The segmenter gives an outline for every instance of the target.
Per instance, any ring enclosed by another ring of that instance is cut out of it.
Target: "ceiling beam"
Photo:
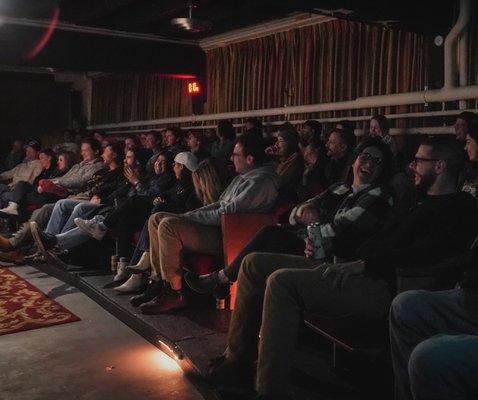
[[[65,23],[58,23],[54,30],[56,30],[80,33],[120,38],[124,38],[147,41],[177,44],[184,44],[186,45],[197,46],[197,42],[189,40],[175,39],[166,38],[156,35],[130,32],[85,26]],[[48,20],[30,19],[24,18],[6,17],[2,17],[2,24],[7,25],[33,27],[48,28],[52,22]]]

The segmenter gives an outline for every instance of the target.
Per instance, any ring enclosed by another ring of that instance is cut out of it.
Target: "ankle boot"
[[[133,274],[139,274],[151,268],[150,257],[149,251],[145,251],[136,265],[130,265],[126,267],[126,271]]]
[[[140,291],[140,289],[144,287],[143,278],[142,274],[134,274],[130,276],[130,277],[125,283],[120,286],[114,288],[114,290],[121,294],[127,294],[134,293]]]

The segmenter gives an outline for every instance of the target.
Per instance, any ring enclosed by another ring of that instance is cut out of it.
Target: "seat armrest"
[[[451,257],[440,262],[432,266],[420,268],[400,268],[396,270],[397,277],[421,277],[436,276],[456,272],[458,275],[462,272],[467,264],[469,257],[469,252]]]

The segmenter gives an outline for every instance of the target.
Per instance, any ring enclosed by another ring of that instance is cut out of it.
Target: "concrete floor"
[[[31,267],[24,266],[10,268],[16,273],[24,278],[81,318],[82,321],[0,336],[0,400],[64,400],[89,399],[93,400],[162,399],[194,400],[203,398],[186,378],[176,363],[82,293],[58,280]]]

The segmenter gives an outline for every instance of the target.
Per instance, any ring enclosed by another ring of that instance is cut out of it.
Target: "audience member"
[[[472,124],[469,129],[466,135],[465,146],[465,150],[471,165],[467,165],[467,168],[463,183],[462,190],[471,194],[473,197],[478,198],[478,194],[477,190],[478,184],[478,173],[477,169],[478,159],[478,120],[477,123]]]
[[[49,180],[40,180],[38,186],[40,192],[45,192],[82,197],[81,191],[85,190],[88,182],[96,172],[102,168],[103,164],[98,157],[101,146],[95,139],[85,138],[81,145],[81,154],[83,161],[75,165],[63,176]],[[10,253],[1,254],[3,259],[9,258],[12,261],[19,261],[23,259],[23,255],[18,249],[31,243],[32,239],[30,227],[30,222],[35,221],[40,228],[46,227],[52,213],[55,204],[46,204],[33,212],[29,221],[22,225],[22,227],[9,238],[0,235],[0,250]]]
[[[177,213],[182,213],[198,207],[199,202],[195,195],[192,180],[192,174],[198,170],[198,165],[196,157],[191,152],[181,152],[175,156],[173,169],[176,179],[176,183],[172,188],[161,195],[156,197],[153,202],[154,207],[152,213],[164,212]],[[150,268],[150,239],[147,222],[144,227],[136,250],[132,260],[136,268]],[[117,291],[123,293],[132,293],[138,291],[142,286],[143,281],[140,275],[134,274],[120,286],[116,287]],[[126,270],[119,270],[112,283],[108,286],[116,286],[116,283],[126,279],[129,275]],[[94,232],[92,224],[82,223],[84,221],[78,221],[77,225],[90,234]],[[149,286],[155,288],[157,279],[155,275],[153,281]],[[139,256],[141,250],[143,254]]]
[[[265,398],[279,398],[287,395],[292,356],[296,341],[301,315],[304,310],[332,317],[347,315],[381,318],[386,315],[392,298],[396,267],[426,267],[448,257],[464,252],[470,245],[476,233],[477,204],[470,195],[456,190],[456,182],[462,161],[461,152],[455,141],[437,139],[423,142],[419,148],[412,166],[415,174],[415,182],[426,194],[414,208],[403,213],[397,212],[388,220],[384,227],[357,252],[357,261],[332,265],[328,264],[319,265],[309,258],[265,253],[250,254],[243,261],[239,275],[236,305],[229,328],[228,345],[225,355],[218,359],[207,375],[212,382],[250,385],[255,358],[258,354],[256,391]],[[310,257],[314,252],[309,241],[305,252]]]
[[[289,193],[293,193],[297,184],[300,180],[304,169],[304,165],[302,155],[299,148],[299,136],[295,129],[281,129],[278,134],[276,143],[272,148],[273,155],[275,160],[276,171],[279,177],[279,189],[285,190]]]
[[[212,144],[218,140],[218,138],[216,134],[216,130],[211,128],[209,128],[204,130],[204,143],[206,150],[210,153],[212,148]]]
[[[345,182],[332,185],[327,191],[296,207],[292,212],[289,219],[291,226],[268,226],[258,232],[231,263],[220,271],[198,277],[189,273],[184,277],[191,288],[201,293],[227,293],[227,288],[230,282],[234,282],[237,278],[242,261],[246,255],[258,251],[271,253],[292,254],[303,254],[305,247],[304,239],[307,235],[306,226],[315,222],[320,222],[324,250],[329,258],[333,256],[343,259],[353,259],[356,248],[378,229],[390,210],[392,201],[387,187],[392,171],[392,155],[387,145],[376,139],[368,139],[358,146],[353,156],[352,171]]]
[[[32,183],[36,177],[40,174],[42,167],[38,158],[41,147],[40,143],[36,140],[32,140],[27,143],[24,161],[13,168],[0,174],[0,181],[9,181],[9,185],[4,184],[0,184],[0,194],[7,191],[17,183],[17,182],[24,181]]]
[[[218,140],[212,143],[210,154],[214,157],[226,164],[230,161],[231,155],[233,151],[234,146],[234,142],[236,135],[234,128],[231,122],[223,120],[218,123],[217,127],[217,131]]]
[[[277,196],[277,175],[267,167],[261,167],[265,156],[263,140],[254,135],[243,135],[237,138],[233,153],[231,157],[238,175],[224,191],[218,201],[198,209],[179,215],[164,213],[153,214],[149,219],[150,259],[153,272],[151,278],[157,281],[161,280],[166,281],[161,291],[153,292],[144,297],[141,306],[141,311],[146,314],[155,314],[185,307],[187,303],[182,287],[182,265],[180,257],[182,250],[193,251],[218,256],[222,256],[222,238],[220,226],[220,215],[224,213],[253,211],[258,212],[268,211],[273,205]]]
[[[327,182],[325,178],[325,168],[326,162],[325,151],[325,147],[316,147],[312,145],[308,145],[302,150],[305,167],[300,180],[295,189],[299,200],[303,201],[313,196],[321,193],[327,186]]]
[[[75,142],[75,132],[69,129],[67,129],[63,131],[63,138],[64,142],[56,145],[53,147],[53,151],[58,154],[66,152],[70,152],[74,154],[78,154],[80,149],[80,148],[79,144]]]
[[[56,202],[44,233],[38,226],[36,222],[32,221],[30,225],[33,237],[40,251],[51,261],[52,254],[47,251],[56,246],[61,250],[74,247],[70,242],[71,236],[66,233],[76,227],[74,219],[78,217],[82,218],[86,216],[97,214],[106,205],[113,205],[115,200],[118,196],[118,192],[122,193],[124,189],[123,163],[124,159],[123,145],[116,143],[107,146],[104,150],[102,156],[104,167],[95,174],[88,184],[88,190],[82,198],[72,199],[63,199]]]
[[[152,175],[154,174],[154,164],[156,160],[157,156],[161,150],[161,140],[156,131],[150,131],[145,134],[144,144],[145,148],[150,155],[145,168],[147,174]]]
[[[182,144],[183,136],[182,130],[177,127],[169,127],[164,130],[163,135],[163,145],[164,149],[171,152],[176,155],[187,150]]]
[[[102,145],[102,144],[105,139],[107,139],[107,136],[105,132],[101,130],[95,130],[91,132],[91,136],[96,140]]]
[[[470,399],[475,398],[478,391],[478,382],[476,378],[478,371],[478,287],[475,273],[473,279],[467,278],[460,289],[432,292],[423,290],[409,291],[402,293],[393,300],[390,313],[390,333],[392,358],[395,380],[395,399],[400,400],[429,400]],[[475,255],[472,260],[475,268],[477,260]]]
[[[23,146],[23,140],[18,139],[13,142],[11,150],[5,157],[3,160],[2,171],[7,171],[12,169],[23,161],[25,154]]]
[[[196,157],[199,163],[210,156],[209,152],[204,144],[205,139],[202,133],[198,130],[188,130],[186,138],[187,145],[189,149]]]
[[[311,145],[315,147],[323,146],[325,142],[322,141],[322,125],[319,121],[313,120],[307,120],[304,124],[299,132],[300,140],[299,144],[302,151],[308,146]]]
[[[50,179],[62,176],[71,168],[76,158],[75,154],[71,152],[61,152],[57,160],[56,154],[50,149],[40,150],[39,157],[42,167],[42,171],[35,179],[32,184],[24,181],[17,182],[11,191],[4,194],[8,202],[8,206],[0,210],[4,214],[19,216],[21,209],[28,205],[41,206],[45,204],[54,202],[60,198],[52,193],[38,193],[37,189],[40,179]]]
[[[160,199],[167,199],[171,210],[184,210],[187,206],[183,207],[176,203],[186,202],[192,192],[188,188],[190,183],[185,174],[178,174],[177,181],[173,169],[173,153],[161,150],[154,165],[155,175],[149,180],[141,180],[140,176],[129,175],[128,179],[136,189],[134,195],[130,196],[122,202],[106,216],[86,220],[79,218],[74,221],[77,226],[96,240],[102,240],[108,231],[114,228],[118,241],[118,256],[129,260],[131,256],[131,235],[142,227],[149,217],[154,203],[160,204]],[[172,200],[173,195],[181,194],[184,198],[178,201],[178,196]],[[167,192],[175,186],[174,190]]]
[[[250,117],[252,118],[246,118],[244,125],[244,134],[251,134],[255,135],[260,138],[263,138],[263,125],[260,119],[258,118],[254,118]]]
[[[325,178],[328,184],[329,185],[343,180],[348,168],[350,155],[355,147],[355,137],[350,132],[334,128],[328,136],[328,139],[325,146],[327,150],[327,154],[329,160],[325,168]]]
[[[477,115],[472,112],[464,111],[457,116],[454,126],[456,137],[457,140],[464,143],[466,139],[470,126],[477,123]]]

